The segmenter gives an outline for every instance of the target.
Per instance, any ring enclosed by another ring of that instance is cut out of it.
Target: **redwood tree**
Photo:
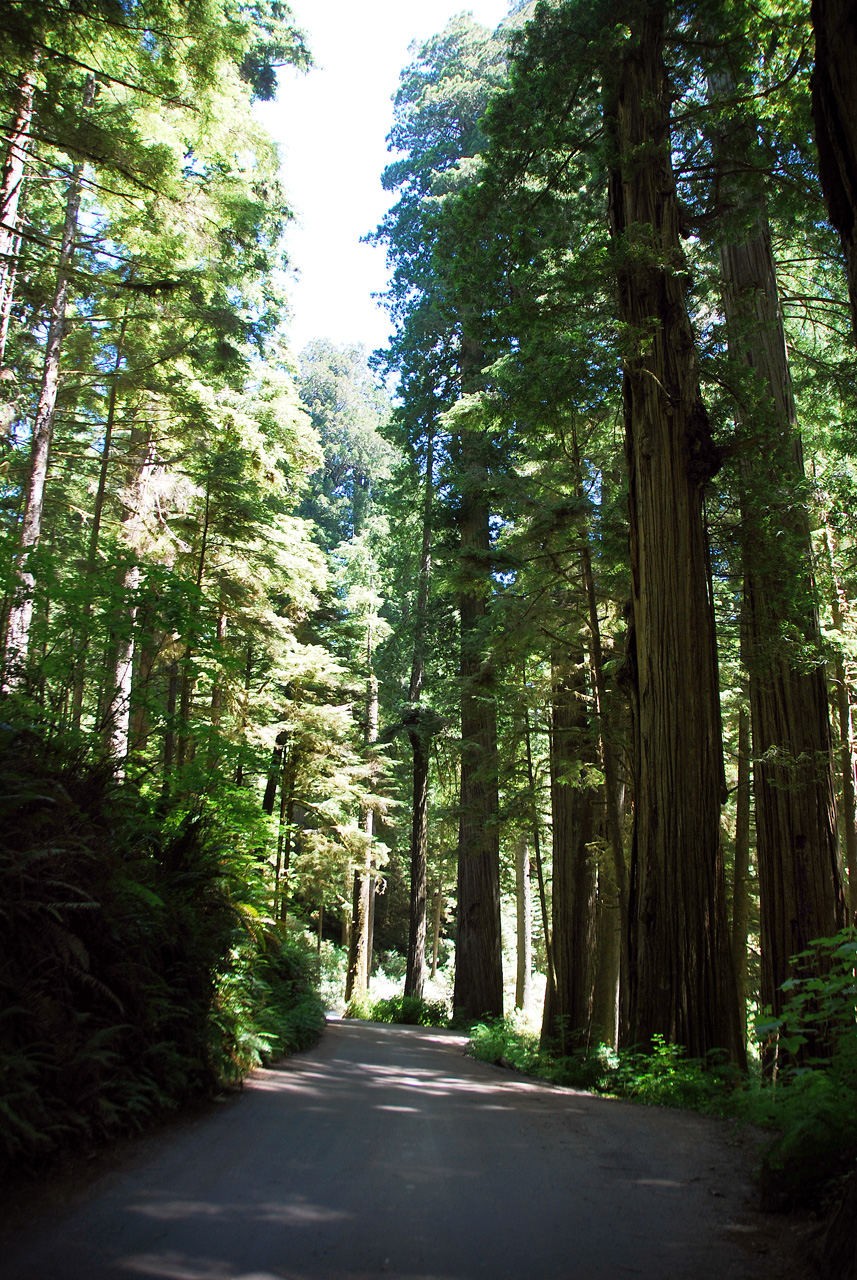
[[[657,1033],[684,1045],[694,1057],[722,1047],[741,1060],[743,1053],[727,924],[720,826],[723,774],[714,616],[707,585],[703,492],[719,461],[699,387],[697,355],[686,303],[687,276],[679,239],[679,212],[670,157],[669,88],[663,58],[665,6],[657,0],[619,15],[629,24],[607,76],[607,117],[613,145],[609,206],[618,284],[618,313],[625,342],[623,386],[628,472],[633,625],[629,655],[637,712],[637,753],[630,912],[631,1036],[638,1043],[649,1043]]]

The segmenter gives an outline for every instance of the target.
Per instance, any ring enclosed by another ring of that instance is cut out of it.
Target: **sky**
[[[304,75],[287,68],[280,72],[277,101],[258,107],[260,117],[281,146],[285,190],[298,219],[287,235],[287,250],[297,277],[288,285],[293,314],[289,328],[292,348],[297,353],[313,338],[327,338],[338,344],[362,343],[370,350],[385,344],[390,330],[385,312],[371,297],[386,287],[385,250],[360,243],[360,238],[377,226],[392,198],[381,186],[380,174],[391,158],[385,141],[392,124],[392,102],[401,69],[410,63],[409,45],[440,31],[451,16],[467,10],[493,30],[508,13],[507,0],[320,0],[290,0],[297,24],[306,32],[316,68]]]

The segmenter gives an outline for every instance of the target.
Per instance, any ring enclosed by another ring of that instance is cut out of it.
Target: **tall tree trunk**
[[[580,1044],[588,1044],[591,1029],[595,938],[595,861],[590,848],[594,835],[596,792],[583,776],[593,761],[594,752],[589,738],[589,718],[586,696],[588,683],[585,664],[571,666],[567,660],[552,658],[551,801],[553,846],[552,930],[555,987],[547,990],[542,1029],[543,1041],[558,1046],[563,1054]]]
[[[283,760],[277,846],[272,914],[275,920],[286,920],[289,895],[289,887],[296,801],[297,763],[296,744],[285,730],[277,739],[278,744],[282,740],[282,754]]]
[[[165,792],[169,789],[172,779],[175,766],[175,756],[176,734],[175,729],[179,682],[179,664],[175,659],[169,664],[168,671],[167,695],[164,736],[163,775],[163,787]]]
[[[33,427],[28,483],[19,535],[14,594],[5,640],[5,678],[9,688],[22,685],[28,652],[35,582],[32,566],[32,559],[41,536],[45,489],[60,373],[60,358],[65,331],[70,269],[74,251],[78,217],[82,193],[83,163],[76,163],[72,169],[67,190],[65,214],[55,286],[50,315],[42,379]],[[95,86],[93,76],[88,76],[85,84],[83,98],[84,109],[88,110],[94,100]]]
[[[530,799],[530,814],[533,842],[533,849],[538,888],[541,919],[545,944],[547,975],[547,990],[549,994],[556,981],[550,921],[547,903],[544,869],[541,854],[541,834],[535,772],[532,749],[532,738],[529,709],[525,704],[524,713],[524,738],[527,776]],[[525,661],[524,668],[524,689],[527,683]]]
[[[443,913],[443,893],[442,884],[439,880],[433,896],[432,939],[432,956],[430,976],[431,980],[435,979],[437,973],[439,952],[440,935]]]
[[[532,972],[533,960],[532,937],[532,898],[530,876],[530,863],[528,842],[525,834],[519,834],[515,851],[517,927],[516,932],[516,951],[517,965],[515,1007],[528,1012],[532,1002]]]
[[[845,257],[853,328],[857,336],[857,25],[851,0],[812,0],[811,13],[816,45],[815,67],[812,78],[812,110],[819,161],[819,174],[831,223],[839,233]]]
[[[462,488],[459,518],[461,585],[459,589],[461,701],[461,781],[458,849],[457,923],[454,1007],[466,1017],[503,1014],[503,986],[499,875],[499,801],[496,712],[492,661],[486,655],[490,560],[489,508],[485,495],[489,478],[479,443],[466,428],[459,437],[459,475]],[[470,391],[483,361],[481,347],[466,335],[462,341],[462,389]]]
[[[631,1037],[647,1045],[657,1033],[703,1058],[710,1049],[723,1048],[743,1062],[727,917],[720,826],[723,769],[713,608],[708,592],[702,491],[718,462],[700,393],[696,352],[685,299],[686,270],[679,239],[678,206],[670,160],[669,89],[663,61],[664,7],[658,2],[615,14],[631,28],[615,68],[606,68],[610,80],[606,114],[615,149],[609,199],[611,231],[616,246],[620,320],[626,337],[623,388],[629,485],[629,516],[633,603],[632,659],[638,739],[629,903]]]
[[[191,721],[196,681],[192,663],[193,655],[193,644],[188,642],[181,663],[181,677],[179,707],[179,723],[176,752],[177,771],[181,773],[182,769],[193,760],[195,752],[195,742],[191,732]],[[200,548],[195,581],[198,599],[201,593],[206,564],[206,559],[211,528],[211,476],[206,479],[205,498]]]
[[[726,180],[722,186],[735,202],[742,233],[736,238],[725,229],[720,248],[723,303],[730,351],[749,371],[741,412],[745,436],[740,472],[744,573],[744,650],[749,671],[757,850],[761,909],[762,1003],[778,1014],[783,1004],[782,984],[793,975],[792,957],[816,938],[832,934],[846,922],[835,804],[826,680],[816,599],[810,526],[804,502],[806,479],[763,192]],[[752,169],[754,139],[749,131],[731,132],[729,153],[724,149],[719,161]],[[734,93],[735,81],[728,67],[709,78],[712,96]]]
[[[374,832],[374,811],[368,805],[363,817],[366,846],[363,866],[355,871],[354,879],[351,942],[346,982],[345,1000],[361,996],[366,992],[371,972],[372,929],[375,883],[372,860],[372,843]],[[372,658],[371,626],[367,645],[369,668],[367,686],[365,743],[370,753],[372,745],[377,742],[378,728],[378,682],[371,668]]]
[[[129,755],[136,755],[143,751],[147,745],[150,732],[150,722],[149,703],[153,673],[158,653],[158,646],[152,630],[152,608],[145,603],[142,607],[138,623],[139,644],[135,647],[136,667],[132,683],[132,698],[129,731]]]
[[[406,996],[422,997],[424,984],[427,899],[428,813],[428,787],[431,735],[429,722],[419,707],[425,674],[425,652],[431,564],[434,451],[433,422],[428,424],[424,488],[422,536],[415,615],[414,646],[409,692],[409,719],[414,721],[409,733],[413,762],[410,909],[407,963],[404,992]]]
[[[619,913],[620,935],[622,942],[620,954],[620,1011],[624,1007],[623,1024],[627,1025],[630,984],[628,945],[629,926],[628,907],[628,879],[619,799],[620,785],[614,750],[613,730],[609,715],[606,679],[595,583],[589,540],[590,532],[588,527],[581,549],[581,564],[587,601],[590,640],[589,649],[596,704],[600,755],[605,782],[607,827],[613,864],[612,881]],[[573,437],[573,452],[577,475],[578,496],[582,499],[584,495],[579,448],[576,430]]]
[[[243,746],[244,732],[246,727],[253,668],[253,645],[248,643],[245,670],[243,702],[241,708],[240,719],[239,752]],[[239,787],[244,786],[244,769],[242,757],[239,755],[235,773],[235,785]]]
[[[739,1017],[745,1041],[747,1033],[747,994],[749,914],[750,826],[750,716],[742,706],[739,710],[738,763],[734,857],[732,926],[731,942],[736,981]]]
[[[837,717],[839,726],[839,752],[841,776],[842,818],[845,846],[845,859],[848,875],[848,910],[850,923],[854,923],[857,912],[857,803],[855,796],[857,779],[852,708],[850,692],[851,686],[841,650],[837,646],[834,657],[833,672]],[[841,633],[845,624],[845,613],[847,602],[837,579],[831,531],[825,526],[824,538],[831,579],[830,604],[834,628]]]
[[[114,625],[112,637],[115,656],[114,664],[109,672],[102,735],[109,755],[121,769],[128,756],[135,634],[138,602],[137,595],[140,579],[139,556],[148,485],[154,461],[154,450],[149,427],[132,429],[130,447],[131,458],[126,475],[121,522],[120,542],[127,550],[129,558],[119,571],[119,606],[122,616],[121,621]]]
[[[19,76],[16,102],[8,136],[8,148],[0,182],[0,372],[5,366],[5,351],[14,293],[14,284],[21,241],[19,233],[19,209],[30,142],[36,72],[36,61]],[[9,424],[3,423],[4,430],[8,431]]]
[[[211,696],[209,722],[209,740],[206,761],[206,768],[209,775],[213,774],[217,766],[220,745],[219,730],[222,717],[225,691],[223,671],[219,667],[213,682]],[[221,600],[216,627],[216,638],[218,653],[222,653],[227,631],[228,618],[225,603]]]
[[[85,685],[86,663],[89,644],[92,609],[92,584],[97,565],[100,534],[111,458],[112,441],[116,415],[118,380],[124,354],[125,333],[127,329],[128,313],[127,305],[118,336],[108,399],[108,405],[97,488],[93,504],[93,512],[84,573],[85,598],[83,616],[77,641],[77,652],[74,667],[72,705],[73,725],[77,730],[80,726]]]
[[[620,975],[625,938],[622,924],[612,858],[604,856],[599,864],[596,909],[596,937],[592,1015],[592,1037],[614,1049],[619,1045],[620,1021]]]

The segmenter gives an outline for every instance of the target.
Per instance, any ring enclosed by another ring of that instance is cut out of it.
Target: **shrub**
[[[215,818],[151,802],[83,750],[6,726],[0,732],[0,1081],[0,1165],[33,1164],[62,1147],[142,1126],[158,1111],[217,1090],[256,1063],[307,1043],[324,1021],[304,962],[273,925],[260,921],[252,891],[237,868],[230,836]]]
[[[450,1022],[449,1010],[443,1001],[428,1001],[418,997],[400,995],[374,1000],[365,994],[351,999],[345,1011],[345,1017],[382,1022],[425,1026],[448,1027]]]

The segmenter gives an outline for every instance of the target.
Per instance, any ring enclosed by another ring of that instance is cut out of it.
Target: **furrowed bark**
[[[744,1061],[728,930],[720,826],[722,759],[714,619],[707,584],[703,489],[718,463],[700,393],[696,352],[686,304],[686,269],[680,247],[678,208],[670,160],[669,93],[663,58],[664,7],[654,2],[624,14],[630,30],[616,66],[608,69],[607,120],[615,146],[609,204],[625,350],[623,386],[628,469],[635,696],[638,743],[629,905],[631,1038],[645,1046],[659,1033],[700,1058],[717,1047]]]
[[[727,180],[721,184],[742,216],[738,235],[723,230],[719,254],[729,350],[749,372],[739,411],[745,435],[738,473],[741,496],[744,587],[742,650],[749,670],[757,853],[761,918],[761,999],[778,1016],[783,1006],[782,986],[795,972],[790,959],[817,938],[831,935],[846,922],[834,792],[832,747],[809,518],[805,499],[806,479],[763,190]],[[719,159],[730,168],[736,163],[751,172],[755,139],[749,130],[732,131],[729,148]],[[734,93],[736,83],[729,67],[720,67],[709,79],[711,97]]]

